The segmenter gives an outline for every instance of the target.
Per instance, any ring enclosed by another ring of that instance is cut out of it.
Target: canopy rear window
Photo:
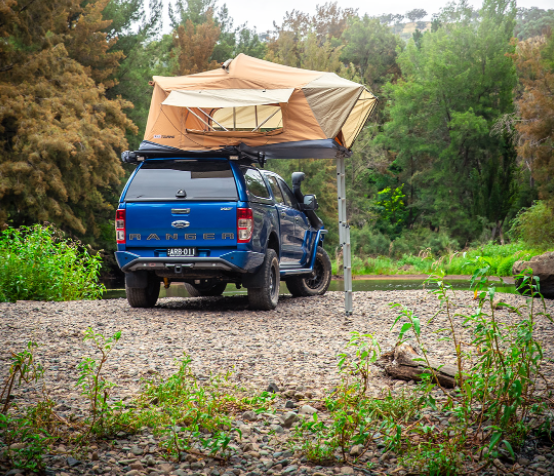
[[[238,196],[234,176],[229,163],[225,161],[204,161],[181,160],[177,160],[145,162],[137,172],[125,196],[125,201],[144,201],[177,200],[181,201],[194,200],[237,200]]]

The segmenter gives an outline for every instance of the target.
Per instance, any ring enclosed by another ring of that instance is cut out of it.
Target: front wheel
[[[328,289],[330,284],[332,272],[331,262],[329,256],[322,247],[318,247],[312,274],[303,276],[291,277],[286,280],[287,287],[291,294],[296,297],[303,296],[310,296],[323,295]]]
[[[203,284],[205,285],[193,285],[188,283],[184,283],[184,286],[191,297],[197,297],[220,296],[225,290],[228,283],[218,283],[211,285]]]
[[[271,310],[275,309],[278,303],[280,283],[280,276],[279,263],[276,252],[272,249],[267,249],[266,256],[263,264],[256,276],[259,277],[259,287],[250,287],[247,289],[249,302],[252,309],[263,310]]]
[[[149,272],[147,279],[147,284],[145,288],[141,288],[129,287],[126,282],[125,286],[127,299],[131,307],[136,308],[149,308],[154,307],[158,299],[160,290],[160,279],[154,274]]]

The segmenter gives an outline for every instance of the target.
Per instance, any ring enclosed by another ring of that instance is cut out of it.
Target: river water
[[[353,280],[353,292],[370,291],[416,290],[427,289],[431,289],[430,285],[424,285],[424,281],[420,279],[398,279],[365,279]],[[167,289],[162,287],[160,293],[160,297],[188,297],[189,295],[183,285],[179,284],[173,284]],[[108,289],[104,295],[104,299],[109,299],[125,297],[125,289]],[[456,290],[469,290],[469,280],[449,280],[448,283]],[[246,289],[242,288],[238,291],[234,284],[228,284],[224,295],[235,295],[246,294]],[[516,293],[514,285],[503,285],[499,282],[496,287],[496,292]],[[329,289],[331,291],[343,291],[343,280],[332,280]],[[288,293],[285,282],[281,282],[280,293]]]

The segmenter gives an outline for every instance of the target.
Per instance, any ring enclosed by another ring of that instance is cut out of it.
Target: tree
[[[545,10],[535,7],[529,8],[518,8],[516,25],[514,30],[514,34],[518,39],[522,40],[546,34],[548,30],[554,29],[554,9]]]
[[[98,31],[108,26],[97,14],[100,3],[91,2],[84,8],[75,0],[44,2],[21,2],[11,0],[2,4],[2,16],[12,21],[0,24],[0,35],[6,39],[0,47],[1,62],[0,71],[0,222],[16,226],[48,221],[93,243],[112,217],[113,209],[110,199],[119,186],[122,170],[117,154],[126,147],[125,132],[136,128],[123,112],[132,104],[120,99],[112,100],[106,99],[104,85],[94,83],[113,71],[115,56],[106,51],[107,35]],[[85,43],[73,49],[71,53],[86,63],[82,65],[73,58],[65,44],[74,45],[72,34],[81,37],[84,30],[92,33]],[[86,25],[78,26],[81,20]]]
[[[389,101],[388,111],[391,119],[378,139],[379,143],[393,151],[396,156],[394,162],[401,178],[408,186],[406,193],[412,212],[411,219],[437,227],[446,227],[463,242],[477,238],[482,231],[483,223],[501,229],[510,209],[503,208],[493,215],[475,191],[485,188],[489,198],[493,196],[496,203],[511,203],[514,192],[513,181],[517,178],[513,171],[513,145],[502,135],[490,133],[502,115],[513,112],[512,92],[516,83],[515,71],[508,56],[513,50],[510,40],[514,25],[515,7],[513,2],[502,0],[486,0],[478,17],[464,3],[445,9],[439,29],[423,36],[421,49],[411,40],[398,59],[403,76],[396,84],[388,86],[385,91]],[[496,173],[499,163],[507,173]]]
[[[221,63],[231,58],[235,58],[238,54],[242,53],[259,58],[263,58],[266,53],[266,44],[260,40],[260,38],[256,31],[249,28],[244,24],[238,27],[233,27],[233,20],[229,15],[226,5],[222,6],[216,19],[221,31],[218,41],[214,48],[212,59]]]
[[[171,25],[172,29],[176,29],[181,25],[185,25],[190,20],[195,25],[199,25],[207,22],[211,17],[213,21],[216,0],[176,0],[174,5],[170,2],[168,6]]]
[[[523,88],[523,92],[516,103],[521,120],[516,126],[519,136],[517,151],[524,166],[531,171],[534,179],[538,185],[541,198],[545,199],[554,198],[554,36],[551,31],[547,38],[540,38],[530,39],[518,44],[517,54],[513,55]]]
[[[220,34],[220,29],[216,24],[212,16],[208,14],[207,21],[199,24],[194,24],[192,20],[188,19],[184,25],[179,25],[173,33],[174,48],[172,54],[178,59],[178,65],[175,74],[184,75],[192,74],[218,68],[218,63],[211,59],[215,46]]]
[[[425,17],[428,13],[423,9],[414,9],[412,10],[407,12],[405,16],[412,22],[414,22]]]
[[[123,53],[124,57],[119,67],[112,76],[114,85],[105,91],[108,98],[113,99],[120,97],[133,103],[134,108],[128,111],[127,116],[138,126],[138,134],[127,131],[127,139],[132,149],[137,149],[143,137],[149,110],[152,93],[152,89],[148,84],[149,79],[155,74],[170,73],[164,70],[164,60],[160,58],[160,42],[157,41],[161,25],[162,5],[161,0],[151,0],[147,11],[142,0],[111,0],[103,11],[103,18],[112,22],[105,31],[110,39],[117,38],[117,42],[109,51],[119,51]]]
[[[351,9],[342,9],[334,2],[318,7],[314,16],[295,10],[287,12],[281,26],[274,23],[277,34],[269,43],[266,59],[291,66],[309,68],[309,66],[304,66],[304,62],[320,65],[321,69],[328,71],[339,72],[341,66],[339,61],[340,51],[343,45],[340,37],[346,27],[348,20],[355,15],[355,11]],[[323,51],[316,51],[319,47]]]
[[[394,35],[391,30],[377,19],[365,15],[361,18],[355,18],[351,20],[348,28],[343,34],[342,38],[346,44],[342,52],[341,60],[356,66],[361,77],[371,90],[379,94],[381,86],[388,82],[394,82],[399,75],[400,71],[396,63],[396,50],[400,43],[399,38]]]

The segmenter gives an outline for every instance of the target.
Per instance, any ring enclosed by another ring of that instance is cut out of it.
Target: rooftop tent
[[[153,77],[154,91],[144,141],[140,149],[162,148],[192,151],[212,151],[237,149],[246,155],[250,153],[261,154],[268,158],[331,158],[348,156],[350,148],[376,104],[377,99],[364,86],[342,78],[333,73],[305,70],[272,63],[241,54],[219,69],[183,77]]]

